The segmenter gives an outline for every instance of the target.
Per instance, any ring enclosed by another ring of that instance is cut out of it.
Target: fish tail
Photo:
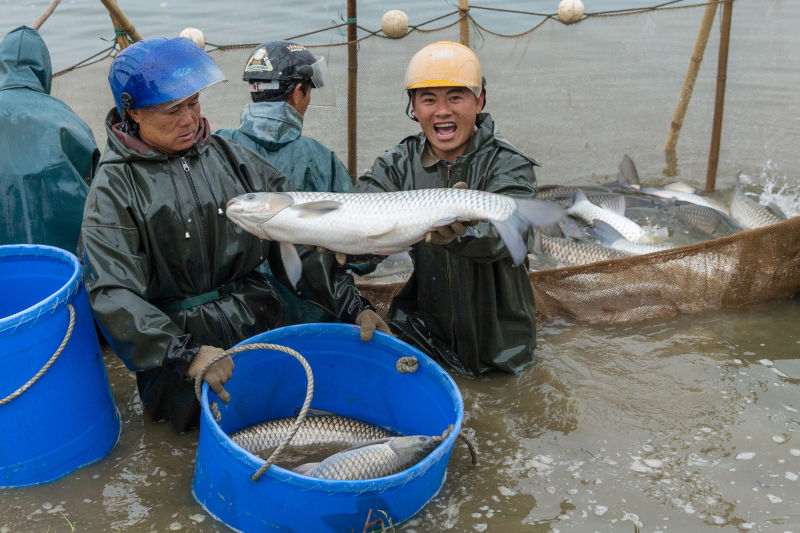
[[[536,226],[547,226],[557,223],[565,214],[564,210],[554,202],[527,199],[513,198],[516,208],[506,220],[490,220],[503,241],[512,258],[514,266],[521,264],[527,255],[528,250],[524,239],[529,229]]]

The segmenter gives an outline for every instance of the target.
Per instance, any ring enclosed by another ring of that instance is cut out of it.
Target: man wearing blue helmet
[[[201,114],[198,92],[225,79],[212,58],[188,39],[153,38],[138,42],[118,54],[109,70],[109,82],[117,106],[106,115],[108,144],[87,197],[81,233],[87,290],[92,310],[114,351],[137,376],[138,393],[154,420],[169,419],[179,432],[199,423],[199,405],[194,396],[194,379],[226,349],[253,335],[282,325],[284,311],[273,285],[257,270],[267,258],[280,279],[287,281],[287,269],[280,262],[295,248],[257,239],[226,219],[224,211],[228,199],[247,192],[295,190],[284,175],[260,156],[227,139],[211,134],[208,122]],[[312,300],[341,321],[362,324],[362,339],[368,340],[376,328],[389,332],[387,327],[356,289],[351,277],[339,269],[329,254],[312,253],[302,257],[302,276],[294,287],[300,297]],[[225,357],[209,367],[203,378],[224,402],[230,398],[222,386],[232,376],[233,362]]]

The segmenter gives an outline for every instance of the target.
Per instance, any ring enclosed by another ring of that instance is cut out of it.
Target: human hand
[[[425,242],[440,245],[448,244],[460,236],[466,233],[466,227],[474,224],[474,222],[453,221],[451,224],[435,228],[425,234]],[[466,182],[459,181],[451,187],[455,189],[468,189]]]
[[[230,400],[230,394],[224,389],[223,385],[231,378],[234,368],[234,364],[229,355],[213,363],[205,372],[203,379],[215,393],[219,396],[220,400],[227,404]],[[200,373],[207,365],[211,361],[219,357],[225,351],[220,348],[207,345],[202,345],[193,359],[190,364],[187,373],[192,378],[197,379]]]
[[[392,335],[391,331],[388,326],[380,316],[374,311],[369,309],[361,312],[356,316],[355,323],[360,326],[360,332],[361,340],[365,342],[371,340],[376,329],[385,333]]]
[[[340,265],[344,265],[347,261],[346,255],[341,253],[331,251],[321,246],[303,245],[304,249],[307,251],[315,251],[320,254],[329,253],[334,253],[336,261]]]

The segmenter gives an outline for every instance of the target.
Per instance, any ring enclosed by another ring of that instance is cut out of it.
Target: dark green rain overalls
[[[208,122],[203,118],[195,146],[182,154],[169,155],[149,148],[142,141],[121,131],[119,115],[114,108],[107,117],[108,144],[87,197],[82,229],[86,283],[92,309],[109,343],[128,368],[136,371],[140,397],[155,419],[169,419],[179,432],[197,424],[199,411],[191,380],[185,372],[200,345],[211,345],[226,349],[256,334],[283,325],[283,310],[274,287],[257,269],[267,258],[274,273],[284,280],[277,243],[262,241],[238,227],[223,214],[228,200],[245,192],[294,190],[290,182],[263,158],[227,139],[209,133]],[[337,268],[332,254],[306,253],[303,257],[303,276],[296,287],[300,296],[315,302],[340,321],[352,323],[358,313],[370,306],[355,288],[352,277]]]
[[[490,222],[482,222],[472,227],[468,234],[444,246],[421,242],[414,245],[410,253],[414,263],[414,273],[391,304],[389,314],[390,326],[398,337],[461,372],[479,374],[492,369],[515,372],[534,360],[535,312],[534,298],[525,266],[513,267],[510,255]],[[357,192],[381,192],[454,186],[458,182],[467,182],[468,188],[532,199],[536,189],[534,167],[538,164],[496,134],[493,122],[488,114],[480,114],[476,123],[478,127],[465,152],[451,166],[442,160],[433,159],[430,166],[423,166],[422,155],[427,141],[423,133],[409,137],[377,159],[371,170],[360,177],[356,185]]]
[[[0,44],[0,192],[0,220],[0,244],[30,243],[53,245],[76,254],[84,201],[100,154],[90,128],[64,103],[50,95],[52,72],[49,52],[43,40],[35,30],[23,26],[9,32]]]

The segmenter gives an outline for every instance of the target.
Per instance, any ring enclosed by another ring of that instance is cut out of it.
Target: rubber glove
[[[220,400],[227,404],[230,400],[230,394],[224,389],[223,385],[231,378],[234,367],[234,364],[231,358],[227,356],[213,364],[206,372],[203,379],[215,393],[219,396]],[[197,379],[202,369],[206,366],[208,362],[216,358],[224,352],[222,348],[206,345],[202,345],[193,359],[190,364],[187,373],[192,378]]]
[[[360,326],[360,332],[361,340],[365,342],[371,340],[376,329],[390,335],[394,336],[388,326],[380,316],[374,311],[370,309],[366,309],[358,314],[355,319],[355,324]]]
[[[465,235],[467,226],[474,224],[455,221],[447,225],[435,228],[425,234],[425,242],[440,245],[449,244],[459,236]],[[467,184],[462,181],[454,184],[452,188],[457,189],[468,189]]]

